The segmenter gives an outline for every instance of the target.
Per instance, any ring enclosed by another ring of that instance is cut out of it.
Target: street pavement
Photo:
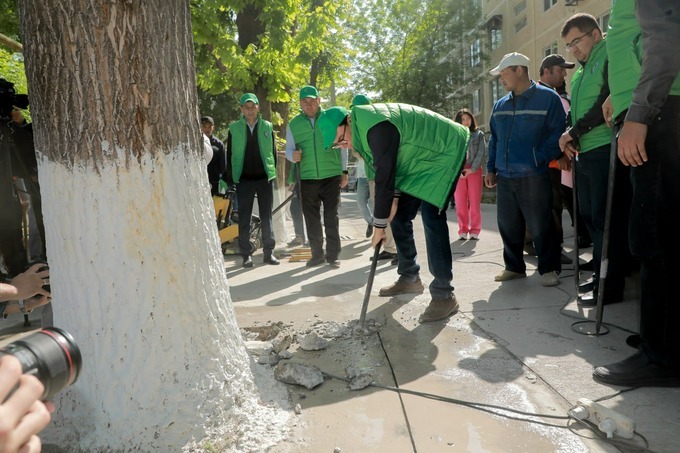
[[[602,405],[634,420],[637,434],[629,441],[655,452],[680,452],[680,389],[648,388],[630,390],[597,384],[591,378],[592,367],[617,361],[635,352],[624,341],[638,327],[638,287],[634,278],[629,278],[625,302],[605,307],[603,333],[598,336],[584,334],[594,330],[595,309],[580,309],[575,302],[574,266],[564,266],[559,287],[541,287],[534,257],[526,256],[528,277],[499,284],[492,278],[503,268],[502,243],[497,230],[495,205],[483,204],[483,230],[478,241],[458,241],[455,210],[448,210],[454,266],[454,287],[461,311],[446,321],[420,325],[416,319],[429,303],[429,294],[380,298],[377,290],[397,280],[396,267],[383,260],[379,263],[369,301],[367,324],[378,325],[378,333],[331,339],[328,347],[321,351],[294,350],[291,360],[315,365],[329,375],[344,376],[348,366],[369,369],[376,384],[401,389],[409,394],[373,386],[355,392],[342,380],[330,378],[313,390],[285,385],[291,398],[286,410],[299,403],[289,439],[266,451],[274,453],[295,452],[539,452],[636,451],[619,444],[619,450],[582,425],[565,417],[580,397],[600,401]],[[254,256],[255,268],[242,269],[240,256],[224,257],[231,297],[240,327],[265,326],[280,322],[293,331],[306,332],[320,325],[356,326],[365,292],[372,251],[353,193],[343,193],[340,211],[340,229],[343,247],[339,269],[325,265],[313,268],[287,260],[288,248],[279,248],[280,266],[263,265],[261,250]],[[426,286],[430,283],[422,224],[417,217],[414,223],[422,279]],[[25,331],[19,315],[3,321],[0,338],[5,343]],[[573,233],[565,212],[565,251],[572,256]],[[289,238],[278,238],[281,245],[292,238],[292,223],[285,221]],[[590,248],[581,253],[581,263],[590,259]],[[271,386],[271,380],[257,380],[258,385]],[[35,326],[39,325],[38,309],[32,316]],[[262,388],[263,396],[273,389]]]
[[[559,287],[541,287],[535,257],[525,255],[528,277],[499,284],[492,278],[503,268],[502,243],[497,230],[495,205],[482,205],[483,229],[479,241],[458,241],[455,211],[448,209],[452,251],[454,256],[454,287],[461,311],[446,321],[422,325],[416,320],[429,302],[428,294],[379,298],[378,289],[397,280],[396,267],[382,260],[377,268],[366,319],[379,325],[379,335],[358,339],[359,354],[352,346],[333,338],[326,351],[295,351],[291,360],[312,364],[330,375],[343,376],[347,366],[367,367],[373,374],[374,382],[428,395],[401,394],[375,386],[352,392],[342,380],[328,379],[315,389],[291,388],[292,404],[300,404],[295,435],[270,451],[279,452],[417,452],[574,452],[619,450],[573,420],[563,419],[580,397],[595,401],[635,420],[638,435],[628,441],[656,452],[680,452],[680,389],[646,388],[623,392],[621,388],[597,384],[591,377],[593,367],[618,361],[634,352],[624,341],[638,327],[638,286],[633,277],[628,279],[625,302],[604,307],[604,325],[599,336],[593,336],[595,309],[580,309],[575,301],[574,265],[564,265]],[[280,322],[303,333],[323,322],[350,325],[359,318],[369,272],[372,250],[353,193],[343,193],[340,211],[340,230],[343,248],[340,269],[326,265],[310,268],[282,257],[280,266],[263,265],[261,251],[254,256],[255,268],[242,269],[240,256],[225,257],[231,295],[240,327]],[[418,216],[414,223],[422,279],[426,286],[430,283],[422,224]],[[505,411],[454,403],[450,399],[496,405],[512,410],[556,416],[551,419]],[[565,211],[565,251],[572,256],[573,231]],[[590,248],[581,252],[581,264],[590,258]],[[281,256],[290,250],[280,249]]]

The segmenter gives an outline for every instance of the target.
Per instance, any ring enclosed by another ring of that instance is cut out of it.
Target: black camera
[[[41,400],[48,400],[64,388],[75,383],[81,370],[82,362],[81,353],[74,339],[70,334],[59,328],[49,327],[31,334],[0,349],[0,355],[14,355],[22,365],[23,373],[32,375],[38,378],[45,388]]]
[[[16,94],[14,84],[0,77],[0,118],[9,118],[15,106],[22,109],[26,109],[29,105],[28,95],[22,94]]]

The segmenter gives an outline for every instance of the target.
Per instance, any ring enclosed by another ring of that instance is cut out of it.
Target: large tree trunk
[[[66,451],[177,451],[193,440],[210,439],[213,446],[258,445],[253,435],[271,443],[273,436],[258,436],[252,425],[277,418],[258,405],[247,358],[235,321],[217,237],[199,125],[188,0],[105,1],[51,0],[20,2],[22,27],[41,182],[56,325],[74,334],[83,354],[83,370],[76,385],[56,396],[57,412],[42,441],[60,446]]]

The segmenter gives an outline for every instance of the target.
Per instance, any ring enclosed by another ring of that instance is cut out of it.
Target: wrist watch
[[[18,305],[21,311],[24,315],[26,315],[30,314],[32,310],[28,310],[26,309],[24,300],[19,300],[18,303]]]

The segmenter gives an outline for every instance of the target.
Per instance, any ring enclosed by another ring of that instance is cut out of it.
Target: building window
[[[525,16],[517,22],[515,24],[515,31],[516,33],[526,27],[527,23],[527,17]]]
[[[557,0],[544,0],[544,11],[546,11],[548,10],[557,3]]]
[[[472,99],[472,111],[475,115],[479,113],[481,109],[481,89],[478,89],[473,92]]]
[[[526,0],[523,0],[514,7],[514,13],[516,17],[518,15],[526,9]]]
[[[558,46],[557,42],[553,42],[552,44],[548,46],[543,49],[543,56],[546,57],[549,55],[554,54],[558,54]]]
[[[480,39],[476,39],[470,47],[471,65],[471,67],[475,67],[481,63],[481,56],[480,45],[481,47]]]
[[[505,95],[504,89],[498,77],[489,82],[490,93],[491,95],[492,106],[501,98]]]
[[[608,25],[610,17],[610,16],[609,12],[597,18],[598,23],[602,32],[606,33],[608,29]]]
[[[494,50],[498,48],[502,45],[502,31],[499,27],[498,29],[494,28],[489,31],[489,38],[491,49],[492,50]]]

